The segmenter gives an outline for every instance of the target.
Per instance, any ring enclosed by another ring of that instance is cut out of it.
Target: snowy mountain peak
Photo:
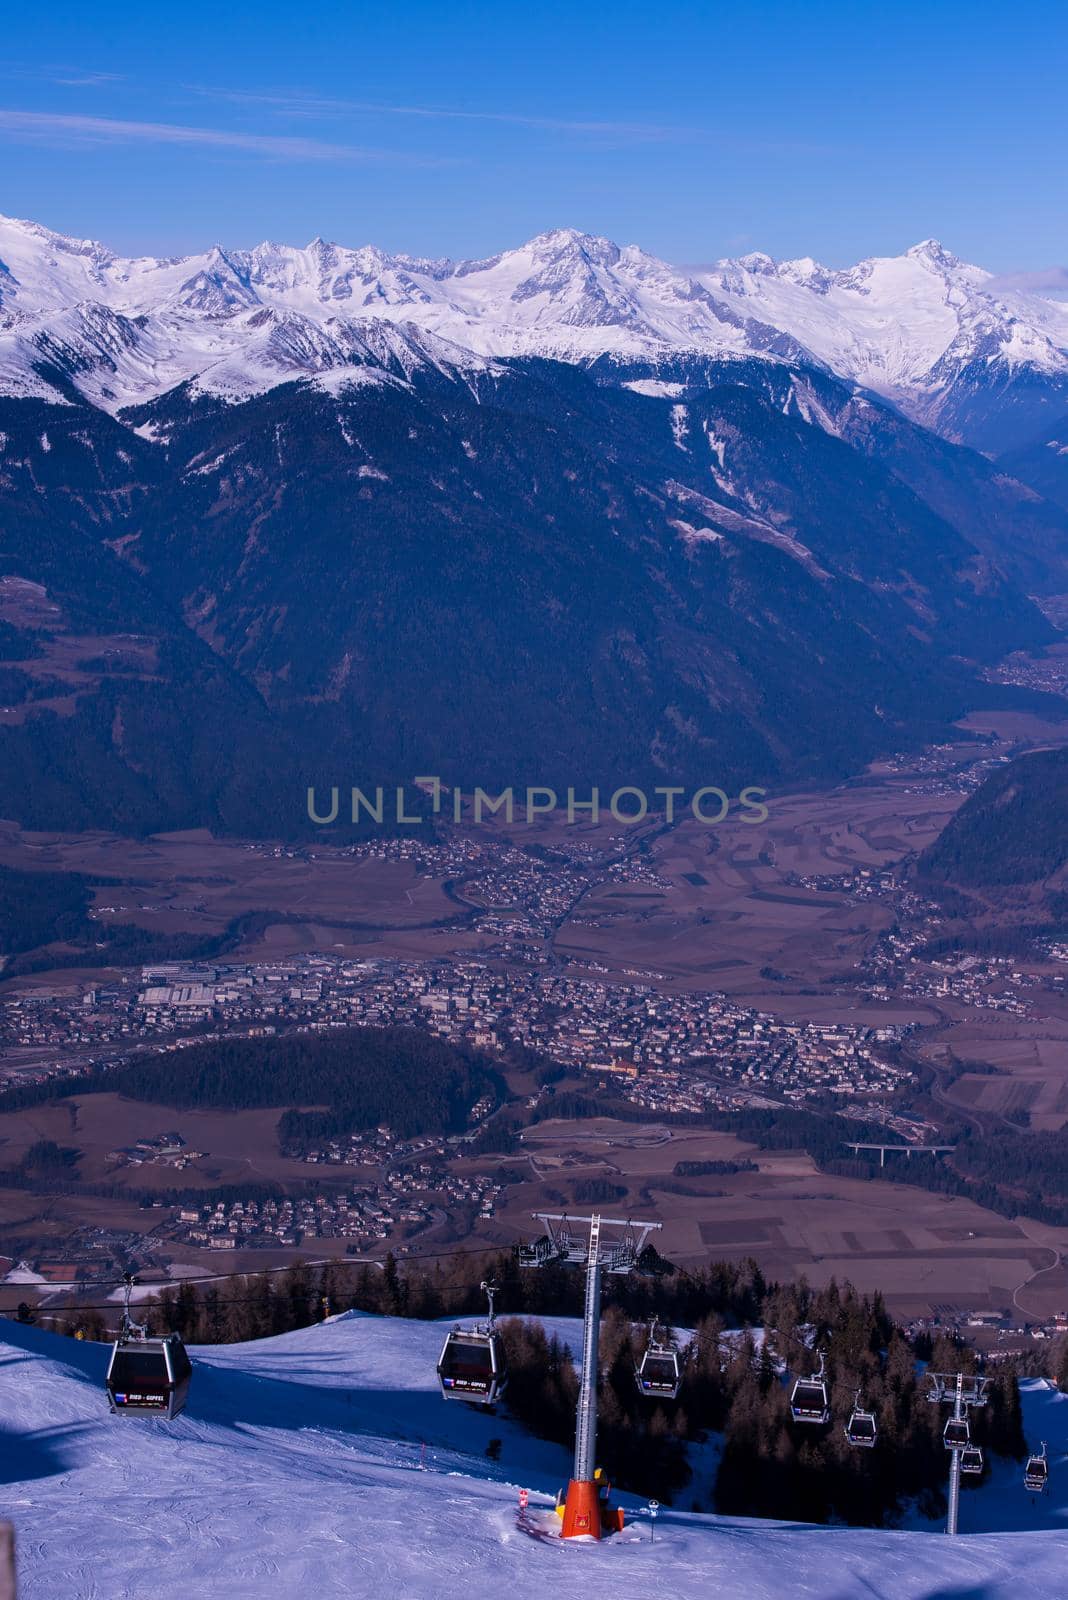
[[[539,258],[564,256],[573,259],[581,257],[601,265],[611,266],[620,258],[620,248],[612,240],[570,228],[564,228],[547,231],[535,236],[520,248]]]
[[[375,320],[416,324],[426,334],[484,357],[530,355],[585,361],[607,354],[657,358],[670,351],[769,355],[782,340],[749,314],[739,316],[691,278],[633,245],[621,248],[611,240],[572,228],[551,229],[495,257],[459,262],[387,254],[373,245],[351,248],[316,237],[304,249],[267,240],[246,251],[217,246],[184,259],[120,258],[90,242],[67,241],[33,225],[14,223],[0,231],[0,377],[8,393],[46,393],[49,379],[41,371],[40,348],[56,343],[49,319],[62,322],[61,361],[49,363],[87,397],[114,410],[189,377],[208,387],[225,372],[225,393],[233,392],[243,341],[249,342],[246,376],[252,385],[267,359],[272,383],[284,381],[286,348],[293,352],[292,378],[306,373],[310,334],[262,347],[262,324],[247,316],[261,307],[296,315],[319,327],[331,352],[362,346],[363,334],[340,338],[336,323]],[[99,379],[100,341],[78,352],[64,314],[91,301],[137,328],[141,347]],[[790,348],[790,355],[805,361],[805,352]]]
[[[964,265],[960,259],[949,251],[936,239],[931,238],[920,242],[908,248],[905,253],[908,258],[920,261],[926,265],[943,270],[950,270]]]
[[[0,231],[19,233],[53,251],[85,257],[101,265],[106,265],[115,260],[114,254],[104,245],[94,239],[79,239],[58,233],[34,221],[0,214]]]
[[[1049,388],[1049,402],[1068,407],[1068,306],[1034,294],[995,291],[991,274],[958,258],[935,239],[926,239],[896,257],[871,257],[845,269],[829,269],[810,258],[777,263],[761,253],[723,262],[699,279],[735,309],[787,332],[838,375],[886,397],[917,419],[953,437],[972,438],[984,448],[1006,448],[998,428],[968,421],[974,410],[983,405],[982,392],[1002,393],[1024,368]],[[1030,412],[1023,406],[1013,424],[1026,433]]]
[[[761,275],[775,275],[779,270],[779,266],[771,256],[763,252],[749,252],[737,260],[736,265],[746,272]],[[730,263],[722,263],[726,267]]]
[[[213,246],[204,260],[166,303],[175,308],[217,317],[228,315],[236,311],[258,303],[258,298],[247,281],[220,246]]]

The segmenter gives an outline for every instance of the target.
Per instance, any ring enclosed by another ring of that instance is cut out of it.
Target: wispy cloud
[[[541,115],[531,113],[330,98],[298,90],[266,92],[183,83],[182,90],[204,98],[237,105],[260,106],[284,116],[309,120],[366,115],[442,122],[502,125],[582,138],[594,143],[706,145],[718,148],[804,158],[835,156],[835,148],[802,140],[778,140],[755,136],[748,131],[628,120],[600,120]]]
[[[125,80],[122,74],[106,72],[87,71],[76,75],[58,75],[52,78],[52,82],[58,85],[68,87],[102,87]]]
[[[268,93],[187,84],[182,86],[190,93],[235,104],[260,105],[297,118],[365,114],[417,119],[501,124],[592,137],[622,138],[655,142],[710,138],[706,131],[692,127],[656,124],[634,121],[574,119],[530,114],[329,98],[300,92]]]
[[[1068,266],[1052,266],[1045,269],[1004,273],[996,276],[985,284],[984,288],[989,291],[1020,291],[1044,295],[1057,299],[1068,299]]]
[[[236,150],[273,160],[401,163],[406,165],[433,166],[451,164],[443,158],[427,158],[376,148],[327,142],[318,139],[255,134],[238,131],[135,120],[0,108],[0,131],[5,130],[14,135],[67,143],[139,143],[146,142]]]

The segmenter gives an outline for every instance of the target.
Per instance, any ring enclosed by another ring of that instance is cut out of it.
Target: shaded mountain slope
[[[680,399],[563,363],[532,360],[455,369],[423,355],[402,370],[393,344],[366,359],[344,386],[285,383],[236,405],[181,387],[117,420],[96,409],[29,399],[0,403],[0,621],[26,629],[28,655],[14,667],[43,678],[86,636],[63,694],[15,707],[4,728],[0,812],[35,826],[187,827],[290,834],[302,828],[307,785],[387,785],[429,772],[459,784],[762,786],[837,777],[877,754],[937,736],[978,697],[1013,693],[978,686],[977,668],[1014,649],[1042,646],[1054,633],[998,557],[995,539],[973,544],[969,505],[985,493],[978,461],[882,411],[871,421],[850,389],[805,370],[736,361],[705,365]],[[1029,527],[1002,501],[1027,568],[1052,560],[1055,522]],[[39,584],[36,610],[16,584]],[[872,444],[881,427],[895,431],[892,446]]]

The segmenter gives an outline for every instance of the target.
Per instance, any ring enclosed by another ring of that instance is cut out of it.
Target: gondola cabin
[[[945,1448],[950,1450],[963,1449],[970,1444],[970,1427],[966,1418],[956,1419],[951,1417],[946,1423],[943,1432],[943,1440]]]
[[[503,1347],[497,1332],[457,1328],[446,1336],[437,1368],[443,1398],[490,1406],[495,1404],[505,1388],[507,1379]]]
[[[677,1352],[671,1347],[650,1343],[637,1366],[637,1380],[640,1393],[651,1398],[676,1399],[680,1385],[680,1370]]]
[[[110,1410],[116,1415],[153,1415],[172,1419],[182,1412],[186,1404],[192,1371],[190,1360],[179,1335],[173,1333],[165,1338],[142,1338],[120,1339],[113,1346],[106,1376],[106,1386]]]
[[[983,1470],[984,1460],[981,1448],[971,1445],[961,1451],[960,1462],[960,1469],[962,1473],[979,1475]]]
[[[847,1441],[851,1446],[861,1448],[870,1448],[875,1445],[877,1436],[877,1426],[874,1414],[855,1408],[846,1424],[844,1430]]]
[[[792,1417],[795,1422],[817,1425],[824,1425],[829,1421],[830,1413],[826,1386],[823,1380],[818,1378],[798,1378],[794,1383],[790,1402]]]
[[[1024,1485],[1026,1489],[1034,1493],[1043,1493],[1048,1486],[1048,1463],[1044,1453],[1030,1456],[1026,1464],[1024,1474]]]

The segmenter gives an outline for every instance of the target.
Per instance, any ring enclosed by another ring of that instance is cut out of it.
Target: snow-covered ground
[[[537,1536],[517,1523],[517,1489],[531,1490],[532,1528],[556,1526],[548,1508],[569,1467],[565,1451],[530,1439],[502,1414],[492,1417],[439,1399],[433,1373],[442,1327],[349,1315],[314,1328],[253,1344],[199,1349],[187,1412],[173,1423],[109,1417],[102,1387],[107,1350],[8,1322],[0,1326],[0,1509],[17,1527],[21,1600],[237,1600],[385,1596],[392,1600],[545,1599],[604,1593],[626,1600],[669,1594],[676,1600],[727,1594],[740,1600],[1016,1600],[1064,1596],[1068,1587],[1068,1466],[1061,1465],[1066,1400],[1036,1383],[1024,1394],[1030,1435],[1051,1440],[1052,1492],[1035,1506],[1020,1485],[1018,1468],[998,1468],[990,1485],[963,1498],[962,1537],[953,1542],[932,1532],[855,1531],[662,1512],[651,1544],[647,1521],[637,1518],[623,1535],[597,1546]],[[484,1453],[492,1438],[501,1441],[498,1462]]]

